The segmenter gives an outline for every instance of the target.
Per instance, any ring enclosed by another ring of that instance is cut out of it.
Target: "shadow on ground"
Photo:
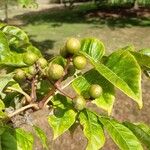
[[[53,40],[49,40],[37,41],[32,38],[32,36],[30,36],[30,40],[32,44],[40,50],[44,57],[49,59],[50,58],[54,55],[52,53],[48,53],[48,50],[52,49],[54,46],[55,41]]]
[[[49,23],[53,23],[52,26],[55,27],[61,26],[64,23],[71,23],[69,24],[76,23],[87,23],[96,24],[94,25],[98,27],[101,25],[106,25],[111,28],[115,28],[120,27],[120,28],[127,27],[136,26],[140,26],[145,27],[150,26],[150,9],[142,8],[140,8],[137,10],[125,8],[126,9],[120,8],[98,8],[91,4],[89,5],[80,5],[73,8],[75,9],[69,9],[61,7],[63,6],[47,9],[45,9],[41,11],[25,13],[26,14],[16,16],[15,18],[22,20],[24,26],[25,25],[30,24],[34,24],[46,22]]]

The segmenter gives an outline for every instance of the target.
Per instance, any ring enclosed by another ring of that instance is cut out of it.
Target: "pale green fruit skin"
[[[32,75],[35,75],[36,74],[36,70],[35,66],[30,66],[28,69],[28,73]]]
[[[102,90],[101,86],[100,86],[97,84],[92,84],[90,88],[89,89],[89,94],[91,97],[91,98],[95,99],[101,96],[102,92]]]
[[[84,69],[87,63],[86,58],[83,56],[77,56],[75,57],[74,57],[73,61],[73,65],[74,65],[76,69],[80,70]]]
[[[67,40],[66,45],[66,49],[69,54],[74,54],[78,53],[78,52],[80,49],[81,45],[79,40],[75,38],[71,38]]]
[[[35,54],[31,52],[27,52],[29,53],[24,54],[24,58],[23,59],[24,63],[28,65],[32,65],[38,60],[38,56]]]
[[[39,58],[37,62],[37,63],[43,70],[48,64],[48,63],[46,59],[44,58]]]
[[[84,109],[86,105],[86,100],[82,97],[84,96],[76,96],[78,97],[74,98],[74,101],[73,99],[75,109],[79,110],[79,111]]]
[[[25,79],[25,72],[21,69],[17,69],[15,70],[15,74],[14,78],[17,80],[21,80]]]
[[[48,70],[48,75],[51,79],[56,80],[60,79],[64,74],[64,69],[61,65],[55,64],[50,64]]]

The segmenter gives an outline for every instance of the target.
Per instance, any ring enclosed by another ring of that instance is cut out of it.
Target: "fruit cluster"
[[[60,49],[60,54],[66,61],[67,59],[67,64],[65,67],[57,63],[52,62],[54,61],[48,62],[45,58],[37,56],[35,53],[25,53],[24,58],[24,62],[27,66],[27,67],[20,69],[16,69],[14,79],[20,82],[26,79],[31,80],[37,75],[39,76],[40,74],[40,77],[45,76],[53,83],[55,84],[56,83],[63,80],[65,75],[74,75],[75,71],[73,70],[81,70],[85,68],[87,63],[87,61],[85,57],[79,53],[81,46],[81,44],[79,40],[74,38],[69,38],[71,39],[68,39],[63,48]],[[100,97],[102,93],[102,89],[100,85],[96,84],[92,84],[87,92],[89,96],[89,99],[95,99]],[[84,96],[79,95],[72,99],[74,100],[73,101],[74,105],[77,110],[81,110],[85,108],[86,102]],[[73,73],[69,73],[73,71]]]

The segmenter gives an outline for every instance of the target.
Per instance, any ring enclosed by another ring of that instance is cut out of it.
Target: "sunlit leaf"
[[[43,130],[37,126],[34,125],[33,127],[37,136],[38,136],[42,143],[44,149],[48,150],[47,139],[47,137]]]
[[[103,131],[102,126],[97,117],[95,114],[87,110],[82,110],[84,111],[80,112],[79,117],[80,122],[83,127],[84,134],[88,140],[88,142],[86,150],[99,150],[102,146],[103,148],[103,146],[105,142],[105,137]]]
[[[73,87],[77,93],[86,97],[87,94],[88,96],[88,91],[91,84],[99,84],[102,88],[103,89],[102,94],[100,97],[92,101],[92,103],[94,103],[99,107],[109,112],[107,113],[109,114],[111,113],[115,98],[114,93],[114,86],[101,75],[95,70],[93,69],[83,74],[85,75],[80,76],[73,81],[72,84]]]
[[[142,146],[141,145],[141,144],[133,133],[128,128],[116,121],[112,119],[108,118],[100,117],[99,119],[104,126],[104,127],[113,140],[118,146],[121,150],[143,150]]]
[[[74,110],[70,109],[65,109],[57,108],[54,112],[54,114],[49,116],[48,119],[48,121],[53,130],[54,135],[54,139],[55,139],[66,131],[73,125],[75,121],[76,113]]]
[[[130,47],[126,47],[122,49],[113,53],[110,55],[106,64],[107,65],[105,65],[101,63],[95,62],[94,58],[93,58],[86,53],[81,52],[84,55],[88,58],[96,70],[105,78],[115,86],[138,103],[140,109],[143,105],[142,101],[141,88],[141,71],[140,67],[134,57],[129,53]]]

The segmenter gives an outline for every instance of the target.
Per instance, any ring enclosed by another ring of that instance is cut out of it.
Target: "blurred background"
[[[101,40],[104,44],[106,48],[106,54],[108,54],[112,51],[128,45],[134,45],[136,50],[140,50],[142,48],[150,48],[150,0],[82,0],[0,0],[0,22],[5,22],[11,25],[14,25],[19,27],[26,31],[30,38],[33,44],[38,47],[45,56],[48,57],[59,53],[59,50],[68,37],[76,37],[80,39],[86,37],[95,37]],[[119,91],[117,91],[117,97],[112,116],[120,120],[120,121],[127,120],[134,122],[138,121],[142,121],[150,124],[150,83],[148,79],[143,75],[142,87],[143,89],[143,96],[144,106],[142,110],[139,110],[136,104]],[[78,141],[79,136],[83,136],[76,132],[76,136],[71,142],[69,137],[65,135],[56,142],[54,150],[61,149],[69,150],[72,149],[76,150],[78,149],[80,150],[84,149],[85,141]],[[112,141],[108,140],[103,150],[117,150],[117,148]],[[74,147],[72,148],[68,147],[68,144],[69,143],[74,143]],[[63,138],[68,138],[69,142],[67,143]]]

